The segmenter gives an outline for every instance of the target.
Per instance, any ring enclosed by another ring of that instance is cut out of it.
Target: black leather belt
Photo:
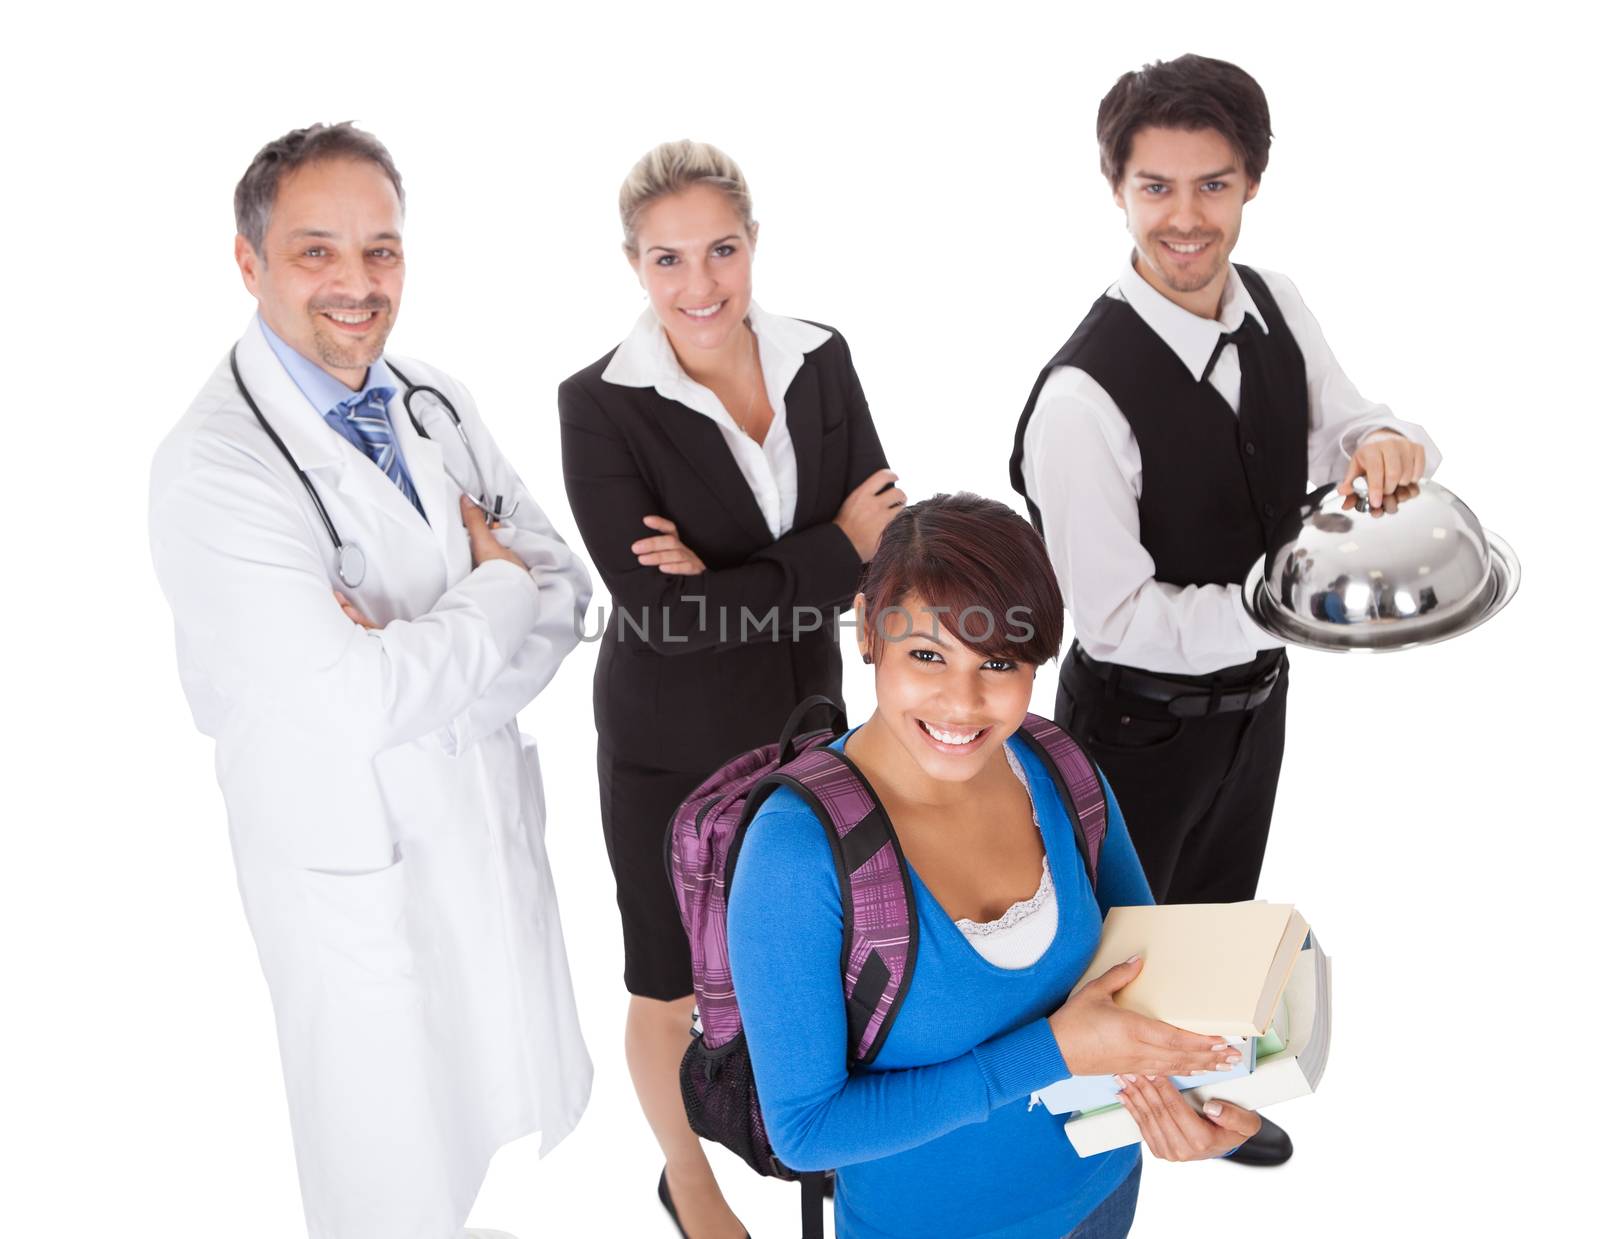
[[[1251,710],[1264,703],[1272,693],[1285,663],[1281,653],[1260,677],[1240,685],[1204,684],[1191,679],[1180,680],[1156,675],[1118,664],[1104,663],[1093,659],[1074,643],[1070,659],[1107,685],[1112,694],[1124,693],[1163,705],[1172,716],[1187,718]]]

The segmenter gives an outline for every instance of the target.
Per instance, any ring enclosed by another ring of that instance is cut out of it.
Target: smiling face
[[[1140,130],[1132,140],[1122,182],[1113,195],[1118,206],[1122,207],[1137,248],[1136,269],[1145,280],[1171,300],[1202,317],[1214,318],[1228,277],[1228,258],[1240,234],[1244,204],[1253,198],[1259,185],[1247,180],[1239,154],[1219,131],[1210,128],[1195,131],[1151,127]]]
[[[235,254],[247,288],[258,301],[262,317],[273,332],[301,354],[355,390],[361,388],[368,367],[381,356],[399,309],[404,276],[401,242],[402,207],[393,185],[381,167],[367,161],[338,158],[312,162],[286,174],[278,185],[260,255],[243,236],[236,237]]]
[[[1002,745],[1021,725],[1028,710],[1036,669],[1032,664],[988,656],[958,641],[952,615],[932,615],[914,593],[881,614],[882,637],[873,653],[877,706],[873,721],[883,727],[894,766],[908,775],[947,783],[971,780],[999,753]],[[870,649],[870,632],[861,621],[866,599],[857,596],[858,629],[864,654]],[[972,630],[983,627],[984,621],[974,616],[969,622]]]
[[[642,212],[636,230],[638,254],[629,258],[679,358],[716,353],[730,344],[748,312],[751,299],[751,271],[755,237],[747,232],[739,213],[725,194],[713,186],[701,184],[655,200]]]

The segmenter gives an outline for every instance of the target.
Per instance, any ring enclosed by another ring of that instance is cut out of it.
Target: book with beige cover
[[[1214,1097],[1252,1110],[1312,1093],[1320,1084],[1331,1045],[1331,964],[1314,938],[1299,956],[1285,990],[1281,1020],[1289,1028],[1283,1049],[1259,1057],[1252,1073],[1183,1092],[1181,1097],[1197,1110]],[[1077,1154],[1086,1157],[1140,1141],[1138,1125],[1121,1104],[1071,1117],[1064,1128]]]
[[[1292,905],[1256,901],[1239,903],[1114,907],[1106,915],[1099,947],[1073,992],[1137,953],[1144,961],[1139,975],[1115,995],[1116,1005],[1195,1032],[1226,1037],[1264,1036],[1309,929]]]

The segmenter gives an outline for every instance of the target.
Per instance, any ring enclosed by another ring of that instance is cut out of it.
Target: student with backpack
[[[1097,946],[1106,908],[1153,901],[1115,800],[1071,739],[1027,710],[1037,668],[1059,653],[1064,607],[1043,543],[1025,519],[993,500],[955,494],[909,506],[885,531],[856,602],[859,649],[875,670],[876,708],[868,722],[784,767],[788,785],[769,792],[733,847],[726,923],[728,964],[744,1040],[723,1048],[733,1062],[746,1048],[759,1098],[757,1120],[784,1171],[837,1170],[836,1232],[841,1239],[936,1234],[943,1237],[1124,1236],[1131,1225],[1141,1163],[1137,1146],[1079,1159],[1057,1121],[1029,1095],[1068,1074],[1123,1074],[1126,1098],[1153,1152],[1180,1161],[1226,1154],[1258,1130],[1257,1115],[1219,1102],[1203,1116],[1180,1101],[1166,1076],[1224,1066],[1234,1054],[1213,1039],[1121,1010],[1111,997],[1138,974],[1137,958],[1112,969],[1066,999]],[[867,802],[865,816],[846,807],[860,790]],[[806,764],[826,760],[834,770],[807,773]],[[887,843],[857,836],[878,829]],[[886,876],[861,880],[876,865]]]

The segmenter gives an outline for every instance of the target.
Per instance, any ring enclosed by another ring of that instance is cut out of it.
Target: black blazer
[[[612,352],[561,383],[559,395],[563,468],[568,498],[584,543],[612,598],[595,671],[594,712],[601,743],[621,758],[654,768],[706,772],[741,751],[775,740],[795,703],[814,692],[841,698],[841,664],[831,618],[835,608],[850,605],[862,567],[848,537],[831,521],[849,491],[887,464],[845,341],[837,332],[807,355],[785,394],[787,424],[797,459],[797,498],[792,531],[774,542],[758,504],[715,422],[649,388],[622,387],[601,379]],[[699,576],[672,576],[639,564],[629,546],[653,533],[642,521],[650,513],[676,521],[680,538],[707,564]],[[820,630],[800,632],[812,622],[803,608],[816,608],[824,617]]]

